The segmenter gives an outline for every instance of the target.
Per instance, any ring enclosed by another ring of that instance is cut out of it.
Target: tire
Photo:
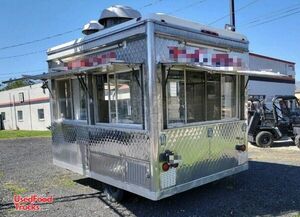
[[[267,131],[263,131],[259,132],[256,136],[256,143],[258,147],[267,148],[267,147],[271,147],[273,143],[273,137],[272,133],[271,133]]]
[[[297,135],[295,138],[295,144],[300,150],[300,135]]]
[[[107,200],[109,200],[111,202],[119,202],[123,199],[124,195],[124,190],[118,188],[110,185],[105,184],[103,187],[104,187],[104,193],[106,196]]]

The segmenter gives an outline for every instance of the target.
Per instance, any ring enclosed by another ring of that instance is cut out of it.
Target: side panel
[[[173,185],[179,185],[224,171],[234,168],[243,164],[247,163],[247,152],[241,153],[236,150],[235,146],[239,144],[246,144],[246,133],[244,129],[245,121],[235,121],[233,122],[212,124],[208,125],[188,127],[177,129],[170,129],[162,132],[166,138],[166,144],[161,147],[161,154],[166,150],[171,150],[177,155],[181,156],[181,162],[176,172],[176,183]],[[165,180],[161,180],[162,183]],[[164,172],[161,173],[163,176]]]
[[[149,153],[150,143],[148,131],[138,130],[115,129],[110,127],[81,125],[66,123],[55,123],[52,128],[53,134],[53,155],[54,163],[58,165],[78,173],[87,175],[92,174],[109,177],[115,180],[136,185],[148,189],[150,188],[150,170]]]
[[[87,126],[83,126],[67,124],[59,123],[52,123],[52,142],[53,160],[54,164],[58,165],[83,175],[87,174],[88,167],[87,160],[88,129]]]

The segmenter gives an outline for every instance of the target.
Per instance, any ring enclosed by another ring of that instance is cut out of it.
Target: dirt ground
[[[53,165],[51,153],[51,139],[34,139],[0,140],[0,216],[103,216],[107,217],[116,216],[218,216],[300,216],[300,149],[286,144],[277,144],[275,148],[263,149],[249,145],[250,166],[249,170],[229,178],[205,185],[160,201],[154,202],[129,193],[124,201],[120,203],[109,203],[101,191],[99,182],[81,176]],[[41,211],[34,212],[28,211],[16,211],[12,201],[14,192],[23,195],[37,194],[54,196],[54,203],[48,204],[41,204]]]

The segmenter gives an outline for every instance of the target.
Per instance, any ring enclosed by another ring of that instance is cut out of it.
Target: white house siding
[[[248,95],[258,97],[256,98],[261,98],[265,99],[266,104],[268,108],[272,108],[272,100],[275,96],[282,95],[294,95],[295,86],[294,84],[282,83],[275,82],[255,81],[250,81],[248,85]]]
[[[29,86],[0,92],[0,113],[5,112],[4,128],[10,130],[18,129],[23,130],[46,130],[51,125],[50,112],[49,93],[47,89],[44,94],[40,84],[36,84]],[[44,109],[44,119],[39,119],[38,114],[38,109]],[[23,120],[18,119],[18,111],[22,111],[23,115]],[[24,102],[21,102],[19,94],[24,93]]]
[[[282,74],[288,75],[290,77],[287,79],[273,79],[254,77],[249,76],[248,91],[248,95],[263,99],[265,99],[267,106],[271,108],[272,99],[276,96],[281,95],[294,95],[295,91],[295,63],[283,60],[268,57],[256,54],[250,53],[249,58],[249,64],[250,70],[261,71],[267,71],[278,72]]]

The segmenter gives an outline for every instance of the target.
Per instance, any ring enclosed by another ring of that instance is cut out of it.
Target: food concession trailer
[[[136,11],[130,8],[121,6],[114,6],[103,11],[99,23],[91,22],[86,27],[92,31],[82,38],[48,49],[49,73],[42,75],[51,92],[52,127],[53,137],[53,160],[54,164],[100,181],[106,184],[106,192],[114,199],[120,199],[122,189],[153,200],[158,200],[248,169],[246,119],[246,88],[249,56],[248,49],[248,41],[245,36],[229,30],[216,29],[193,22],[162,14],[154,14],[143,17]],[[98,24],[99,28],[93,29]]]

